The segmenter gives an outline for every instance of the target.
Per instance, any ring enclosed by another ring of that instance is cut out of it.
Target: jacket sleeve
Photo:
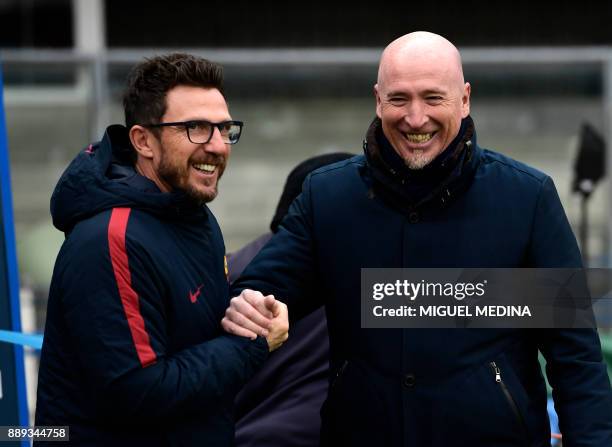
[[[308,314],[318,307],[324,304],[321,292],[314,286],[319,283],[316,279],[318,265],[316,259],[316,246],[313,235],[314,231],[313,225],[310,188],[311,176],[308,176],[304,183],[302,192],[291,205],[287,214],[280,225],[278,231],[249,264],[238,279],[232,285],[230,296],[236,296],[244,289],[251,289],[259,291],[265,295],[272,294],[288,306],[290,320],[295,321]]]
[[[549,329],[539,331],[539,347],[547,362],[547,376],[553,389],[553,396],[560,423],[564,446],[573,447],[580,446],[599,447],[612,446],[612,393],[606,367],[603,362],[599,339],[596,331],[591,329]],[[578,268],[583,265],[577,244],[553,183],[549,177],[542,183],[533,225],[530,257],[530,266],[545,268]]]
[[[161,297],[165,290],[155,277],[151,277],[148,289],[134,291],[136,308],[127,312],[122,300],[110,257],[106,235],[92,229],[76,227],[66,245],[60,272],[59,291],[62,302],[62,312],[84,376],[90,385],[93,406],[99,417],[116,421],[145,420],[150,423],[186,413],[214,411],[222,402],[230,399],[257,370],[269,354],[267,344],[263,337],[253,341],[246,338],[220,334],[215,338],[174,352],[168,347],[167,323]],[[129,270],[135,274],[152,274],[146,253],[129,257]],[[79,244],[71,243],[75,238]]]

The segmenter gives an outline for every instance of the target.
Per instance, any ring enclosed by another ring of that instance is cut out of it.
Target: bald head
[[[461,58],[459,51],[452,43],[440,35],[423,31],[418,31],[401,36],[389,44],[383,52],[380,61],[377,81],[378,85],[384,84],[387,77],[407,65],[415,67],[424,66],[435,66],[439,70],[446,73],[458,86],[463,87],[464,81]]]
[[[420,169],[428,164],[447,148],[459,132],[462,119],[468,116],[470,108],[470,85],[464,81],[460,54],[456,47],[442,36],[427,32],[415,32],[400,37],[387,46],[381,57],[377,83],[374,87],[377,115],[381,119],[383,133],[396,151],[411,169]]]

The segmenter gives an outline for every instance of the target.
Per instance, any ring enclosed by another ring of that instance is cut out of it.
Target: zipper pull
[[[491,362],[490,364],[493,369],[494,369],[495,375],[495,381],[498,383],[502,382],[501,381],[501,373],[500,369],[496,364],[495,362]]]

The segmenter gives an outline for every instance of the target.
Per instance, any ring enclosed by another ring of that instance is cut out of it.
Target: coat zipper
[[[511,409],[514,414],[517,421],[521,427],[524,433],[526,439],[528,439],[528,433],[526,424],[524,419],[520,412],[516,403],[509,390],[506,385],[502,379],[501,374],[501,370],[494,361],[490,362],[490,366],[493,371],[495,375],[495,380],[499,385]]]
[[[348,360],[345,360],[341,366],[336,373],[329,387],[330,391],[334,389],[340,380],[348,364]]]

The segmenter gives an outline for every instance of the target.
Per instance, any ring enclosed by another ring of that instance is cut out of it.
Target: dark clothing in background
[[[70,441],[75,444],[107,446],[126,445],[198,445],[231,446],[234,438],[233,401],[236,393],[267,358],[268,346],[262,337],[255,341],[222,333],[220,322],[229,303],[228,286],[224,263],[225,248],[217,222],[207,206],[195,204],[181,192],[162,193],[153,182],[136,173],[129,160],[130,145],[124,126],[110,126],[101,142],[90,146],[79,154],[63,174],[52,196],[51,209],[55,226],[67,234],[57,259],[51,286],[39,374],[36,425],[70,425]]]
[[[253,258],[271,238],[273,234],[271,233],[264,233],[235,252],[227,254],[228,270],[228,279],[230,284],[234,282],[240,275],[244,269]]]
[[[538,349],[547,360],[547,371],[560,420],[564,446],[610,447],[612,443],[612,393],[595,330],[447,329],[362,329],[360,313],[360,268],[390,268],[581,267],[581,256],[552,181],[547,175],[501,154],[477,147],[473,122],[468,117],[464,135],[453,152],[453,167],[439,183],[414,195],[415,180],[409,180],[406,173],[392,169],[381,154],[377,137],[381,124],[378,119],[372,123],[363,146],[366,154],[313,171],[271,241],[263,248],[232,287],[232,296],[247,288],[273,295],[288,304],[290,318],[297,319],[324,304],[327,316],[333,379],[322,412],[322,444],[331,446],[482,447],[549,446],[550,442],[546,389],[538,361]],[[495,363],[512,400],[496,379]]]
[[[272,353],[264,365],[239,393],[236,399],[236,446],[241,447],[281,447],[290,446],[317,447],[320,442],[320,408],[327,394],[329,369],[329,345],[326,318],[323,309],[319,309],[291,326],[288,341],[280,348]],[[228,255],[229,278],[231,283],[237,278],[244,268],[272,236],[272,233],[266,233],[234,253]]]
[[[313,171],[323,166],[327,165],[353,157],[354,154],[343,152],[334,152],[319,155],[309,158],[301,162],[291,170],[287,178],[273,217],[270,226],[272,233],[276,233],[280,223],[287,213],[291,204],[302,191],[302,186],[307,175]]]

